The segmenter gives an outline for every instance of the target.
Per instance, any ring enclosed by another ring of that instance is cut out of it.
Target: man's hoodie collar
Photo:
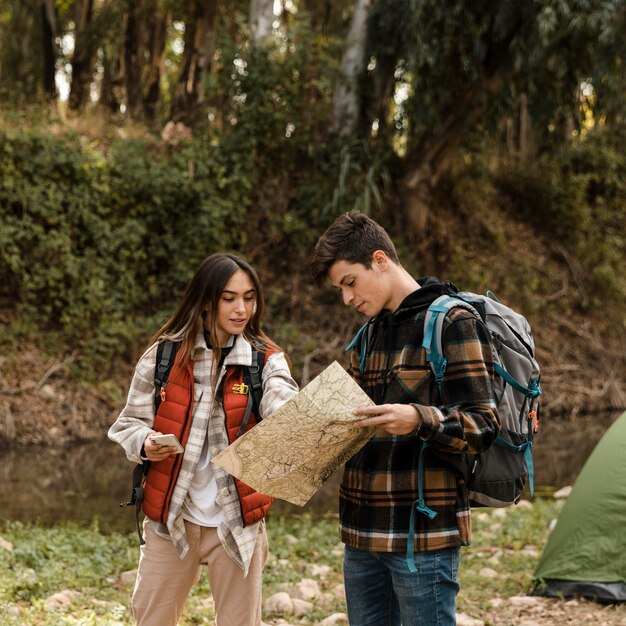
[[[438,297],[445,294],[451,295],[459,291],[454,284],[449,281],[441,282],[438,278],[431,276],[425,276],[417,279],[420,288],[409,294],[401,303],[397,310],[393,312],[389,311],[383,311],[372,320],[373,321],[385,318],[389,321],[393,318],[403,317],[403,313],[408,312],[414,313],[416,309],[421,309],[427,307]]]

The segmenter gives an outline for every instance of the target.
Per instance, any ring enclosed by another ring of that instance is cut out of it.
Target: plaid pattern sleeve
[[[488,330],[485,325],[462,309],[452,309],[444,331],[443,350],[447,363],[446,372],[442,381],[440,407],[415,405],[422,422],[416,434],[435,449],[444,452],[477,454],[491,446],[499,430],[499,423],[491,384],[493,377],[493,359]]]

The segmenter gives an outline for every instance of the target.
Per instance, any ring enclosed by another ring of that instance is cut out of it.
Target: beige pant
[[[264,523],[261,527],[247,577],[244,577],[242,569],[230,558],[219,540],[216,528],[204,527],[185,521],[189,550],[184,559],[180,559],[172,542],[157,535],[148,522],[144,526],[144,537],[146,544],[142,546],[136,582],[131,605],[138,626],[175,626],[182,614],[185,602],[192,587],[199,581],[202,564],[208,565],[209,583],[214,601],[217,626],[261,626],[261,599],[262,571],[268,555],[268,544]]]

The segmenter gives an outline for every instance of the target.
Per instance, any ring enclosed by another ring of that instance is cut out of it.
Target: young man
[[[492,389],[493,359],[487,328],[466,309],[453,308],[445,319],[443,347],[448,366],[440,388],[436,383],[422,346],[425,313],[430,303],[441,294],[454,292],[452,285],[430,278],[417,281],[401,266],[393,243],[383,228],[365,215],[350,212],[339,217],[318,240],[311,263],[314,279],[319,283],[327,279],[341,292],[344,303],[370,319],[352,345],[350,373],[378,406],[355,409],[353,414],[364,417],[355,427],[378,426],[377,435],[346,464],[340,490],[341,539],[345,543],[344,574],[350,626],[446,626],[455,624],[459,546],[470,543],[471,528],[468,495],[464,480],[450,462],[464,453],[477,454],[490,447],[500,428]]]

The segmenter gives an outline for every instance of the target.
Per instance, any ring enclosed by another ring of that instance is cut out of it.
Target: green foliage
[[[115,354],[127,354],[141,336],[144,343],[155,325],[146,332],[143,322],[171,306],[200,260],[216,249],[240,247],[245,203],[242,196],[245,189],[210,145],[199,141],[170,154],[151,140],[115,142],[107,154],[75,137],[55,137],[40,131],[0,134],[0,296],[15,303],[18,323],[12,330],[42,330],[85,358],[85,367],[108,360]]]
[[[14,551],[0,550],[0,613],[6,626],[56,626],[60,624],[121,626],[132,621],[129,605],[133,584],[133,575],[123,579],[119,575],[136,567],[139,552],[136,534],[101,534],[96,523],[87,528],[71,523],[59,524],[51,528],[13,522],[3,524],[0,532],[3,538],[13,544]],[[472,513],[473,539],[470,548],[463,548],[459,574],[461,589],[458,599],[458,610],[490,624],[499,622],[493,617],[497,613],[501,619],[501,609],[491,607],[494,599],[506,603],[508,598],[526,593],[531,588],[537,563],[548,536],[550,522],[559,516],[563,502],[549,498],[534,498],[532,507],[521,506],[498,510],[476,509]],[[275,516],[270,514],[266,523],[271,554],[264,570],[264,598],[283,589],[283,585],[296,583],[303,578],[315,578],[323,594],[313,600],[313,607],[300,619],[300,623],[312,624],[335,612],[345,612],[345,601],[338,589],[342,584],[342,565],[343,547],[339,540],[336,516],[314,517],[310,515]],[[181,620],[181,626],[210,623],[214,615],[205,601],[211,596],[205,571],[200,581],[193,589]],[[51,595],[65,589],[81,592],[68,606],[54,609],[46,607],[44,600]],[[325,574],[310,574],[310,565],[326,565],[330,570]],[[598,606],[596,615],[586,612],[587,618],[608,619],[607,611]],[[484,567],[498,571],[498,577],[484,576]],[[621,623],[622,610],[616,609],[614,624]],[[264,621],[272,621],[272,616],[264,615]]]
[[[626,237],[624,233],[626,185],[626,158],[622,148],[626,131],[608,132],[600,130],[582,140],[562,149],[557,153],[546,153],[528,166],[513,165],[504,169],[496,184],[505,198],[505,202],[519,219],[529,220],[546,239],[563,247],[582,266],[589,280],[591,291],[595,293],[589,302],[593,306],[602,306],[610,292],[612,301],[626,303]]]

